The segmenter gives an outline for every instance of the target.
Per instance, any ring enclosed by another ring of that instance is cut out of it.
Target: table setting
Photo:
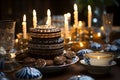
[[[57,23],[52,23],[52,21],[51,12],[49,8],[47,11],[47,17],[46,24],[42,25],[38,24],[37,18],[37,14],[35,10],[33,10],[33,24],[31,28],[30,28],[28,33],[27,30],[27,18],[25,13],[23,16],[22,29],[22,33],[15,34],[15,23],[17,22],[10,20],[6,20],[0,21],[0,79],[4,80],[105,80],[104,77],[108,80],[118,80],[120,65],[119,67],[120,61],[120,37],[115,39],[110,37],[114,37],[112,33],[113,31],[113,14],[107,13],[102,15],[101,17],[103,20],[103,25],[99,27],[96,27],[92,26],[92,8],[89,4],[88,7],[88,26],[86,26],[84,21],[79,21],[78,18],[78,11],[77,4],[74,4],[74,24],[70,26],[70,14],[66,13],[61,17],[53,18],[54,22],[55,22],[56,19],[61,23],[62,27],[57,27],[56,24]],[[118,74],[112,79],[109,78],[110,74]],[[60,22],[64,20],[64,25]],[[16,38],[14,37],[17,36]],[[104,76],[107,75],[109,76]]]

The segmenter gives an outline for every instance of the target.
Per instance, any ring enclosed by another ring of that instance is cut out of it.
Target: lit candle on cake
[[[92,12],[91,7],[92,6],[88,5],[88,28],[92,27],[91,26],[92,18]]]
[[[26,23],[26,15],[24,13],[22,25],[23,27],[23,39],[26,39],[27,38],[27,34]]]
[[[69,29],[68,26],[69,28],[68,23],[68,15],[66,14],[64,14],[64,28],[65,34],[65,38],[66,40],[69,36]]]
[[[33,27],[36,28],[37,24],[37,19],[36,12],[37,11],[33,10]]]
[[[47,11],[47,22],[46,22],[48,26],[51,26],[51,13],[49,8]]]
[[[77,4],[74,4],[74,20],[75,28],[77,28],[78,24],[78,11]]]

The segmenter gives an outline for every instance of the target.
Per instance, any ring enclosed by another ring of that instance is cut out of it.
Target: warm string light
[[[26,24],[27,26],[26,21],[26,15],[24,13],[22,25],[23,27],[23,39],[26,39],[27,37],[27,31]]]
[[[33,27],[36,28],[37,24],[37,19],[36,12],[37,11],[33,10]]]

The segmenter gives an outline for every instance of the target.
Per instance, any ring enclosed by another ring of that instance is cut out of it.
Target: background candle
[[[23,27],[23,39],[26,39],[27,37],[26,32],[27,34],[26,23],[26,15],[24,13],[22,25]]]
[[[51,26],[51,13],[49,8],[47,11],[47,22],[46,22],[48,26]]]
[[[90,28],[91,27],[92,15],[91,7],[92,6],[88,5],[88,27]]]
[[[68,26],[69,28],[68,23],[68,14],[64,14],[64,28],[65,38],[66,40],[69,36],[69,29]]]
[[[74,4],[74,20],[75,28],[77,28],[78,24],[78,11],[77,4]]]
[[[37,24],[37,19],[36,12],[37,11],[33,10],[33,27],[36,28]]]

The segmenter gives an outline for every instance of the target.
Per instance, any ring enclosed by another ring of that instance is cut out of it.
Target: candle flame
[[[102,25],[100,29],[103,31],[104,31],[104,27]]]
[[[83,47],[83,43],[81,42],[79,43],[80,47]]]
[[[47,12],[47,16],[50,16],[51,14],[50,9],[48,9]]]
[[[24,13],[23,20],[25,23],[26,21],[26,15]]]
[[[36,16],[36,10],[34,8],[33,12],[33,16]]]
[[[82,21],[79,21],[79,25],[81,28],[82,24]]]
[[[97,34],[99,38],[101,35],[101,33],[99,32]]]
[[[69,13],[66,14],[68,15],[66,16],[71,17],[71,14]]]
[[[74,10],[77,11],[78,10],[77,5],[78,4],[74,4]]]
[[[88,11],[91,11],[91,7],[92,6],[88,5]]]
[[[18,39],[15,39],[15,42],[18,43]]]

